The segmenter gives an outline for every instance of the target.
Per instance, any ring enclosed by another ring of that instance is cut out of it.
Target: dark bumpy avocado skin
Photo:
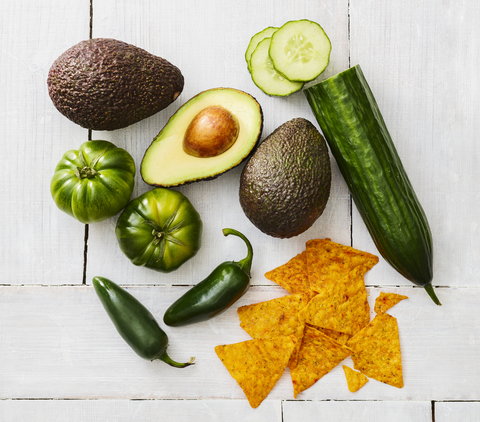
[[[301,234],[309,228],[323,212],[330,194],[331,176],[330,158],[325,140],[311,122],[302,118],[296,118],[285,123],[278,128],[262,142],[243,170],[240,183],[240,204],[246,215],[257,228],[268,235],[280,238],[288,238]]]
[[[183,90],[184,79],[179,69],[163,58],[157,57],[138,47],[114,39],[98,38],[80,42],[63,53],[51,66],[47,81],[50,96],[56,108],[69,119],[83,127],[95,130],[113,130],[126,127],[150,116],[165,108],[174,101]]]

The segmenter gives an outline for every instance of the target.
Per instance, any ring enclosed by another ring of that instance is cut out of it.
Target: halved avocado
[[[238,165],[250,155],[260,138],[263,126],[263,115],[259,103],[250,95],[242,91],[230,88],[217,88],[201,92],[186,103],[174,114],[146,151],[141,166],[141,176],[146,183],[157,186],[175,186],[201,180],[214,178]]]

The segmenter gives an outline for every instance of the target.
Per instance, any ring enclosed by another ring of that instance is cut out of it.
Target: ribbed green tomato
[[[133,158],[126,150],[117,147],[111,142],[100,140],[84,142],[77,150],[71,150],[65,153],[56,167],[54,175],[51,181],[51,194],[58,208],[85,224],[103,221],[117,214],[128,204],[134,187],[135,165]]]
[[[161,272],[168,273],[178,268],[197,253],[200,248],[203,225],[199,214],[188,199],[180,192],[164,188],[157,188],[143,194],[130,202],[119,217],[116,227],[116,234],[120,248],[133,264],[146,267]]]

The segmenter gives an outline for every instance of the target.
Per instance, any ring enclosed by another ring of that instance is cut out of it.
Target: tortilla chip
[[[333,339],[339,343],[343,345],[346,345],[347,341],[351,338],[351,335],[328,329],[320,327],[315,326],[313,327],[322,332],[327,336]]]
[[[285,336],[272,339],[256,339],[234,344],[226,345],[220,345],[215,347],[215,352],[231,375],[237,382],[244,392],[252,408],[257,408],[267,396],[283,373],[288,363],[297,341],[296,336]]]
[[[297,366],[290,371],[294,389],[294,397],[296,398],[299,393],[309,388],[351,354],[352,350],[330,338],[318,330],[310,326],[306,326],[299,354]]]
[[[357,391],[365,385],[369,380],[365,375],[360,372],[356,371],[349,367],[343,364],[343,367],[347,381],[349,391],[353,393]]]
[[[274,282],[279,285],[292,294],[302,293],[311,295],[310,287],[307,274],[306,251],[304,251],[290,260],[285,264],[265,273],[265,277],[269,280]]]
[[[309,324],[348,334],[353,335],[366,326],[370,320],[370,310],[367,297],[367,293],[363,279],[363,274],[364,268],[361,266],[357,266],[344,277],[333,282],[327,287],[323,288],[318,294],[311,299],[307,306],[300,311],[301,316]]]
[[[363,267],[360,272],[362,276],[375,265],[378,263],[379,259],[377,256],[343,245],[334,242],[328,239],[314,239],[306,242],[307,268],[308,278],[311,289],[316,292],[320,292],[325,288],[330,288],[332,284],[348,275],[351,271],[357,267]]]
[[[306,306],[309,298],[303,294],[294,294],[285,296],[271,300],[238,308],[238,313],[241,327],[254,338],[261,338],[268,339],[280,336],[285,336],[294,335],[298,340],[297,345],[290,359],[289,365],[290,369],[296,365],[298,353],[303,335],[305,323],[299,316],[299,310]]]
[[[380,313],[371,321],[369,325],[354,336],[347,342],[347,346],[353,349],[352,359],[354,363],[354,368],[361,371],[368,377],[399,388],[403,387],[403,377],[400,346],[397,319],[385,313]]]
[[[402,300],[409,298],[405,295],[401,295],[393,293],[387,293],[381,292],[379,296],[375,299],[375,305],[374,309],[377,314],[381,313],[385,313],[387,311],[392,307]]]

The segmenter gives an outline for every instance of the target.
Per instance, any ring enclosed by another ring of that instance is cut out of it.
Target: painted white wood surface
[[[55,110],[48,96],[46,81],[49,68],[59,53],[89,35],[89,8],[85,1],[77,0],[66,2],[58,0],[39,2],[28,0],[8,0],[0,2],[0,87],[0,136],[2,140],[2,160],[3,164],[2,193],[3,199],[0,211],[2,230],[0,253],[2,260],[0,284],[82,284],[84,237],[84,226],[58,211],[50,195],[50,181],[55,167],[64,152],[77,146],[87,138],[87,131],[69,122]]]
[[[435,422],[453,422],[457,421],[468,422],[475,422],[480,420],[480,402],[443,402],[435,404]]]
[[[310,401],[301,403],[288,401],[283,404],[283,415],[285,421],[295,421],[312,422],[320,420],[327,422],[382,422],[386,421],[393,422],[427,422],[432,421],[432,416],[431,403],[424,401],[395,402],[389,401],[380,401],[372,402],[354,401],[348,402],[342,401],[314,402]]]
[[[179,106],[202,90],[226,85],[244,90],[257,98],[265,113],[264,138],[278,125],[295,116],[315,120],[301,92],[285,99],[266,97],[251,81],[242,56],[251,35],[269,25],[280,25],[290,19],[307,18],[320,22],[333,42],[331,62],[322,79],[359,62],[366,74],[409,175],[428,216],[435,241],[435,283],[443,307],[435,307],[422,290],[413,287],[382,262],[367,275],[366,284],[406,294],[411,297],[391,310],[399,321],[406,386],[400,390],[372,380],[355,395],[348,392],[341,367],[334,370],[294,402],[290,382],[287,372],[258,410],[249,409],[242,392],[213,354],[214,345],[249,339],[238,325],[236,306],[284,295],[284,291],[266,280],[262,274],[300,252],[309,238],[328,237],[375,253],[375,248],[354,208],[352,229],[348,192],[334,162],[331,198],[324,214],[307,233],[287,241],[264,236],[248,222],[237,201],[240,167],[214,180],[178,188],[190,198],[205,220],[203,247],[197,256],[173,274],[165,275],[132,266],[118,249],[114,233],[115,219],[89,227],[87,281],[99,274],[129,286],[160,320],[166,307],[187,288],[171,286],[194,284],[208,274],[218,263],[245,255],[240,240],[222,237],[221,228],[229,226],[242,230],[256,247],[252,284],[257,285],[234,307],[214,321],[180,329],[168,329],[171,356],[180,360],[196,355],[197,365],[183,370],[173,369],[160,362],[148,363],[135,356],[117,335],[90,286],[82,286],[84,258],[84,226],[59,211],[49,196],[49,183],[54,168],[63,153],[87,140],[88,133],[56,112],[47,94],[46,79],[51,62],[69,46],[90,36],[90,0],[61,1],[6,0],[0,3],[0,122],[4,168],[0,284],[0,421],[60,420],[89,421],[158,420],[159,415],[168,414],[170,420],[242,420],[261,421],[332,420],[431,420],[431,401],[435,401],[435,422],[478,420],[480,393],[480,306],[479,178],[480,148],[476,139],[479,103],[478,52],[480,5],[474,0],[456,1],[393,2],[352,0],[311,2],[207,0],[200,2],[93,0],[93,37],[114,37],[137,45],[178,65],[186,78],[185,90],[177,101],[163,112],[128,128],[113,132],[93,132],[93,139],[108,139],[132,153],[138,165],[147,146]],[[137,173],[135,196],[149,189]],[[370,287],[371,303],[380,290]]]
[[[227,421],[236,422],[277,422],[288,421],[282,418],[282,401],[269,401],[260,408],[252,410],[247,401],[241,400],[34,400],[5,400],[0,402],[0,422],[19,421],[54,422],[83,422],[90,421],[113,422],[155,422],[162,421],[183,422],[198,421],[221,422]]]
[[[5,334],[0,345],[2,382],[0,386],[0,397],[12,398],[165,399],[244,399],[243,391],[230,376],[214,352],[215,345],[234,343],[250,339],[249,335],[240,328],[236,310],[238,306],[271,299],[287,294],[282,288],[254,287],[227,312],[209,321],[191,326],[165,329],[170,339],[169,354],[174,360],[185,361],[195,355],[197,364],[184,369],[172,368],[160,361],[152,362],[140,359],[119,336],[95,295],[93,288],[88,286],[34,287],[0,287],[0,331]],[[385,400],[389,401],[474,400],[480,396],[480,350],[478,346],[480,310],[480,291],[467,289],[451,289],[444,299],[443,307],[436,307],[427,302],[424,291],[414,288],[388,288],[392,291],[411,297],[392,308],[391,315],[397,317],[400,335],[405,386],[399,389],[372,380],[355,394],[349,393],[341,366],[337,367],[311,388],[300,395],[298,400]],[[133,286],[128,289],[161,321],[165,310],[187,287],[154,286],[146,287]],[[288,369],[269,395],[267,400],[290,400],[294,398]],[[368,288],[371,308],[381,289]],[[351,358],[347,358],[343,363],[352,366]]]
[[[125,129],[111,133],[94,132],[93,137],[106,139],[126,147],[139,164],[146,149],[176,109],[190,98],[204,90],[217,87],[230,87],[243,90],[254,96],[262,107],[264,115],[263,139],[283,122],[295,117],[311,118],[309,107],[302,92],[287,98],[269,97],[254,85],[247,70],[244,55],[251,36],[267,26],[280,26],[288,20],[308,17],[322,22],[334,45],[331,62],[326,74],[334,74],[348,67],[348,26],[347,1],[281,3],[272,0],[242,2],[242,6],[235,0],[220,1],[210,0],[195,4],[188,0],[180,0],[168,5],[154,1],[137,2],[109,0],[95,3],[93,19],[93,37],[116,37],[140,46],[167,59],[180,67],[185,78],[184,91],[176,102],[156,116]],[[203,245],[196,257],[173,273],[165,275],[131,265],[118,248],[114,232],[115,218],[104,224],[92,225],[90,229],[89,260],[86,281],[99,274],[130,284],[194,284],[204,278],[221,261],[237,259],[236,254],[245,252],[240,243],[231,239],[225,240],[221,231],[225,226],[241,230],[255,246],[254,284],[273,284],[262,277],[265,272],[283,263],[304,249],[305,241],[313,237],[331,237],[346,243],[350,243],[350,217],[348,191],[335,164],[331,199],[323,215],[308,232],[288,240],[273,239],[263,234],[250,223],[241,210],[238,198],[239,179],[241,168],[237,168],[213,181],[205,181],[178,188],[188,197],[199,211],[204,221]],[[134,196],[151,189],[137,174]],[[254,16],[249,15],[248,10],[255,10]]]
[[[126,400],[112,400],[108,401],[94,400],[2,400],[0,403],[0,422],[21,421],[56,422],[82,422],[91,421],[114,422],[130,422],[130,402]]]
[[[478,204],[480,191],[478,159],[479,155],[476,132],[480,103],[480,79],[477,74],[480,63],[480,55],[474,43],[480,36],[476,22],[480,16],[480,3],[471,1],[413,1],[387,2],[367,0],[350,2],[351,65],[360,64],[365,73],[410,179],[428,217],[433,236],[434,250],[434,285],[479,288],[480,272],[480,256]],[[358,214],[355,209],[353,226],[355,246],[369,250],[374,247]],[[383,261],[379,279],[382,284],[402,285],[405,281]]]

